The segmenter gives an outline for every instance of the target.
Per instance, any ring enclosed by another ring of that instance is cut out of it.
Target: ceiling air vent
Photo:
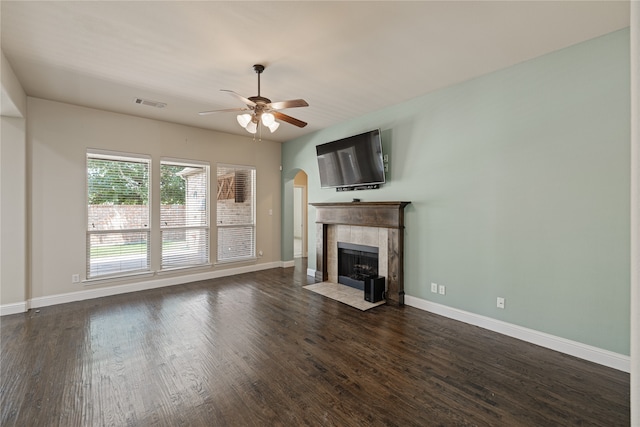
[[[149,106],[157,108],[162,108],[166,107],[167,104],[162,102],[154,101],[141,98],[134,98],[134,102],[137,104],[142,105]]]

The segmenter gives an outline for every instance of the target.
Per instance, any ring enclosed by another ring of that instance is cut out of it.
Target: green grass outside
[[[146,253],[147,249],[147,243],[133,243],[131,244],[125,244],[104,246],[92,247],[90,252],[91,258],[116,256],[136,254]]]

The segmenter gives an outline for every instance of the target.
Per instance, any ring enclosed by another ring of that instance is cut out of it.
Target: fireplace
[[[316,265],[315,278],[320,281],[338,282],[337,264],[338,253],[337,242],[378,247],[378,275],[385,278],[386,290],[385,297],[387,304],[399,306],[404,304],[403,266],[404,262],[404,208],[411,202],[330,202],[309,204],[316,208]]]
[[[377,247],[343,242],[337,242],[338,253],[337,260],[337,267],[338,283],[340,283],[363,291],[366,279],[378,276],[378,255],[379,251]]]

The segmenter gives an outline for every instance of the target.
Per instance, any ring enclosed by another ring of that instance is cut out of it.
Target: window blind
[[[256,172],[254,167],[227,165],[217,165],[217,195],[216,199],[217,213],[217,261],[230,261],[246,259],[255,257],[255,190]]]
[[[149,229],[150,217],[149,194],[149,179],[150,159],[136,156],[111,155],[87,152],[87,278],[97,277],[149,270]]]
[[[168,161],[161,161],[160,169],[161,173],[160,189],[161,201],[160,220],[162,240],[161,268],[165,269],[203,265],[209,264],[209,237],[210,233],[209,224],[209,166],[200,164],[179,163]]]

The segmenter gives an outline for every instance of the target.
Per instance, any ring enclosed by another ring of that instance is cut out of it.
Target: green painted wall
[[[385,109],[283,144],[283,259],[292,259],[292,198],[290,181],[300,168],[309,174],[309,202],[348,201],[355,196],[365,201],[404,200],[413,202],[406,208],[405,255],[405,290],[409,295],[623,354],[629,355],[630,179],[629,153],[630,130],[629,29],[615,32]],[[378,190],[339,193],[319,187],[315,145],[377,127],[382,130],[384,151],[391,158],[387,184]],[[309,207],[309,268],[315,269],[315,210]],[[447,293],[443,296],[429,292],[431,281],[446,286]],[[497,296],[506,297],[506,309],[496,309]]]

